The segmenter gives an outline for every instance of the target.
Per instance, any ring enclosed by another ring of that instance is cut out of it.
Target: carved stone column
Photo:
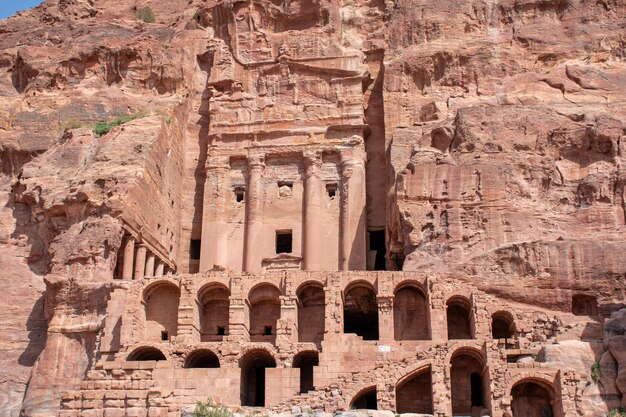
[[[442,286],[437,281],[435,277],[430,276],[427,282],[430,313],[430,332],[432,340],[438,342],[444,342],[448,340],[447,335],[447,323],[446,308]]]
[[[263,156],[255,155],[248,158],[248,189],[246,205],[246,219],[245,232],[244,255],[244,271],[253,273],[261,271],[262,265],[262,253],[261,249],[262,227],[262,203],[263,201],[261,180],[265,165]]]
[[[137,249],[135,261],[134,280],[140,280],[144,278],[145,270],[145,266],[147,250],[146,246],[142,244]]]
[[[249,342],[250,338],[248,325],[249,321],[248,312],[247,300],[239,296],[230,296],[229,316],[228,333],[224,340],[229,342],[242,343]]]
[[[152,252],[148,252],[146,259],[145,272],[144,276],[147,277],[152,277],[154,276],[155,266],[155,256]]]
[[[277,333],[276,344],[280,346],[291,343],[297,343],[298,339],[297,322],[298,324],[297,301],[297,296],[280,296],[280,302],[281,306],[280,311],[280,318],[277,324]]]
[[[321,153],[317,152],[305,154],[306,176],[304,190],[304,231],[303,254],[303,269],[310,271],[321,269],[321,247],[323,244],[320,233],[321,229],[319,223],[322,214],[321,205],[322,182],[320,177],[321,165],[322,164]]]
[[[216,265],[224,267],[227,265],[228,251],[226,208],[227,194],[230,190],[230,182],[228,176],[230,166],[226,158],[215,158],[209,158],[206,167],[206,179],[204,193],[202,230],[201,241],[200,272],[205,272],[212,269]]]
[[[156,269],[155,267],[155,272],[154,276],[157,277],[162,277],[164,273],[164,268],[165,266],[162,260],[157,260]]]
[[[365,172],[365,151],[361,148],[353,148],[342,153],[342,175],[341,202],[340,265],[342,270],[366,270],[366,195]]]
[[[431,363],[432,386],[433,408],[434,416],[440,417],[451,416],[452,412],[451,387],[451,377],[449,364],[445,362],[446,355],[442,353],[439,355],[435,355]]]
[[[135,238],[131,236],[126,236],[124,244],[124,252],[123,265],[122,278],[125,280],[132,280],[134,270],[133,270],[135,255]]]
[[[327,285],[324,289],[326,303],[325,312],[325,332],[327,336],[334,334],[338,335],[343,333],[343,303],[340,282],[340,277],[334,274],[329,277]]]
[[[378,305],[379,327],[379,340],[381,341],[390,342],[394,340],[394,331],[393,308],[393,304],[394,300],[393,296],[378,296],[377,299]]]

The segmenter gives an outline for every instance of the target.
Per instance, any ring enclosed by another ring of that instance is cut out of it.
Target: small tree
[[[596,361],[592,364],[591,369],[591,376],[593,380],[597,382],[600,379],[601,375],[601,370],[600,363],[597,361]]]
[[[149,6],[146,6],[142,8],[137,10],[136,9],[135,15],[136,17],[146,23],[155,23],[156,21],[154,14],[152,10]]]

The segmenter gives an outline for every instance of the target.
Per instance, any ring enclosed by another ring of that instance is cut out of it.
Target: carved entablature
[[[248,84],[233,82],[229,82],[230,90],[211,95],[211,132],[216,133],[226,133],[272,131],[296,128],[320,126],[351,125],[361,124],[363,119],[362,94],[362,73],[354,62],[354,56],[341,58],[312,60],[296,62],[288,58],[248,71],[243,79],[248,80]]]
[[[339,48],[333,46],[339,42],[336,32],[330,29],[329,11],[322,7],[319,0],[284,1],[280,4],[266,0],[231,0],[220,2],[214,9],[215,34],[228,43],[235,59],[244,66],[273,62],[280,54],[281,45],[287,44],[295,50],[295,57],[301,58],[334,55]]]
[[[262,264],[263,271],[272,270],[284,270],[301,269],[302,258],[300,257],[287,254],[281,254],[271,258],[267,258],[263,259]]]

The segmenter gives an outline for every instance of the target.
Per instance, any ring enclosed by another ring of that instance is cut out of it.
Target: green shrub
[[[610,410],[608,416],[611,417],[626,417],[626,409],[624,408],[616,408],[618,409],[614,409]]]
[[[214,405],[212,399],[209,399],[204,403],[200,401],[196,402],[196,407],[193,413],[193,417],[232,417],[232,415],[226,407]]]
[[[139,19],[146,23],[155,23],[156,21],[154,14],[152,10],[149,6],[146,6],[142,8],[135,11],[135,16]]]
[[[598,381],[600,379],[601,375],[601,370],[600,363],[597,361],[596,361],[592,364],[591,369],[591,376],[594,381]]]
[[[135,115],[128,115],[124,116],[121,116],[110,122],[100,122],[95,125],[93,129],[94,135],[98,137],[102,136],[109,132],[112,128],[131,121],[138,117]]]

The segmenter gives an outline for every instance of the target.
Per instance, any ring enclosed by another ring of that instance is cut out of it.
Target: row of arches
[[[510,393],[511,399],[511,417],[556,417],[560,415],[554,391],[551,385],[545,381],[528,378],[515,383]],[[406,413],[433,414],[432,386],[430,369],[426,369],[414,375],[396,387],[396,412],[400,414]],[[480,375],[472,372],[468,381],[464,381],[453,374],[452,395],[452,415],[485,415],[488,410],[485,394]],[[359,392],[351,401],[350,408],[377,410],[377,391],[374,385]]]
[[[450,363],[451,394],[453,415],[483,415],[491,409],[489,373],[482,354],[474,348],[461,348],[452,355]],[[525,378],[515,383],[511,391],[511,408],[513,417],[529,416],[544,417],[558,416],[554,390],[551,384],[546,381]],[[276,368],[276,359],[266,349],[255,349],[246,353],[238,362],[241,370],[240,395],[241,404],[245,406],[265,406],[266,392],[267,369]],[[430,366],[426,366],[397,381],[395,392],[397,413],[434,414],[432,374]],[[305,351],[297,354],[293,360],[293,368],[300,368],[300,394],[314,389],[313,370],[319,363],[318,353],[313,351]],[[208,349],[200,349],[188,354],[184,368],[220,368],[219,358]],[[350,403],[350,408],[363,409],[376,409],[378,399],[375,385],[357,392]],[[126,359],[139,361],[156,360],[166,360],[165,355],[156,347],[142,347],[133,351]]]
[[[265,406],[266,390],[266,368],[276,368],[276,362],[274,358],[266,349],[255,349],[248,352],[240,359],[239,364],[241,371],[241,389],[240,394],[241,404],[245,406]],[[300,369],[300,393],[305,393],[314,389],[313,368],[319,365],[319,357],[316,351],[303,351],[294,356],[293,367]],[[219,358],[209,349],[199,349],[189,354],[184,363],[183,368],[220,368]],[[155,347],[148,346],[137,348],[128,355],[127,360],[132,361],[163,361],[167,359],[163,352]]]
[[[393,296],[394,340],[429,340],[431,336],[429,302],[425,291],[417,284],[408,283],[398,286]],[[344,293],[343,314],[344,333],[354,333],[366,340],[379,340],[379,302],[373,286],[365,281],[350,284]],[[144,294],[147,334],[147,340],[170,340],[177,332],[180,291],[177,286],[168,281],[147,288]],[[247,298],[249,308],[248,321],[251,342],[275,342],[277,325],[281,312],[281,292],[274,284],[264,283],[251,288]],[[222,284],[213,283],[205,286],[200,290],[196,299],[199,315],[200,340],[204,342],[220,341],[229,333],[230,291]],[[316,342],[323,340],[325,329],[325,310],[326,302],[324,289],[320,283],[307,283],[297,290],[298,316],[298,342]],[[448,339],[471,339],[475,337],[475,321],[471,301],[463,296],[452,296],[446,303]],[[511,339],[515,333],[514,319],[508,312],[497,312],[492,317],[492,332],[495,339]]]
[[[468,416],[473,415],[490,415],[491,403],[489,373],[482,354],[475,349],[463,348],[453,354],[450,360],[450,368],[452,415]],[[512,384],[511,393],[511,412],[513,417],[555,417],[560,416],[558,401],[552,383],[545,380],[533,378],[524,378]],[[431,368],[427,366],[412,373],[398,382],[395,389],[396,413],[401,413],[434,414],[432,374]],[[362,390],[354,396],[350,404],[350,408],[361,409],[377,409],[377,395],[376,386],[371,386]]]

